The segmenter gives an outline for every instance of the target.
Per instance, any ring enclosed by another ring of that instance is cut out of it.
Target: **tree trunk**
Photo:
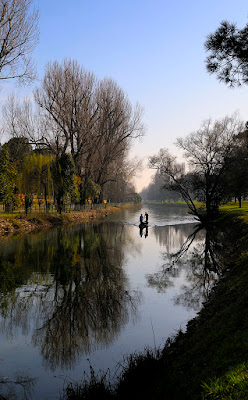
[[[238,198],[239,204],[239,208],[241,208],[241,195],[239,195]]]

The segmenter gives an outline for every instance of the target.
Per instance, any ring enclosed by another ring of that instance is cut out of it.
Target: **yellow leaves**
[[[81,178],[79,176],[75,175],[73,176],[75,184],[77,187],[77,189],[82,182]]]
[[[22,186],[24,192],[32,192],[39,193],[44,192],[44,186],[46,186],[49,194],[53,194],[53,185],[51,173],[51,167],[55,156],[50,155],[46,155],[33,153],[33,154],[26,156],[24,160],[23,169],[23,173]]]
[[[73,263],[72,261],[73,265],[74,265],[80,262],[81,255],[77,253],[75,255],[74,253],[73,259]]]

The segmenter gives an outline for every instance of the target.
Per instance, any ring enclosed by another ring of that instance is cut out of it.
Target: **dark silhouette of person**
[[[148,213],[146,211],[145,216],[145,222],[148,223]]]
[[[145,239],[148,235],[148,226],[146,226],[145,237]]]
[[[143,215],[141,213],[140,218],[140,222],[142,225],[143,221]]]

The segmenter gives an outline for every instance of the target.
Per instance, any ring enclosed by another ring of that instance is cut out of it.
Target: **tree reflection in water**
[[[32,378],[27,374],[23,371],[15,373],[14,379],[12,380],[5,376],[0,378],[0,393],[1,391],[0,399],[5,400],[3,399],[20,400],[29,400],[33,398],[33,394],[34,392],[37,379],[36,378]]]
[[[206,230],[200,225],[196,225],[191,233],[185,236],[179,250],[177,251],[163,253],[164,262],[159,271],[153,274],[147,275],[148,286],[155,287],[160,292],[164,291],[174,285],[173,280],[179,277],[182,272],[184,272],[185,278],[184,283],[181,287],[181,293],[174,298],[174,303],[182,305],[188,309],[199,310],[203,302],[206,301],[213,286],[215,284],[222,272],[224,267],[224,260],[227,254],[229,247],[227,243],[227,238],[230,237],[229,232],[214,228]],[[169,249],[168,242],[173,239],[167,237],[165,244]],[[181,236],[185,232],[182,229]]]
[[[12,248],[2,251],[0,262],[5,268],[7,279],[0,283],[1,299],[1,314],[0,331],[9,336],[14,336],[18,327],[22,328],[22,333],[26,335],[32,332],[32,340],[34,345],[40,348],[47,366],[54,370],[57,366],[69,368],[77,361],[79,356],[83,353],[87,354],[98,348],[105,348],[118,336],[121,330],[131,317],[136,320],[136,310],[141,295],[137,292],[129,292],[129,285],[123,267],[127,246],[132,247],[132,242],[126,231],[119,225],[104,223],[78,228],[75,235],[75,227],[49,232],[48,238],[40,240],[35,236],[31,236],[18,243],[12,243]]]

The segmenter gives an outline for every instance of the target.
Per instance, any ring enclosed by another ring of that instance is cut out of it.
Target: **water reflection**
[[[143,235],[145,239],[146,238],[148,237],[148,224],[140,224],[139,227],[139,231],[140,237],[143,237]]]
[[[34,393],[37,379],[31,377],[24,371],[19,371],[14,374],[13,380],[8,377],[9,376],[4,376],[0,377],[0,388],[1,392],[0,399],[5,400],[3,399],[20,400],[30,400]]]
[[[19,327],[23,335],[32,335],[33,345],[38,346],[47,366],[53,370],[58,366],[70,368],[75,364],[82,353],[89,353],[98,348],[107,347],[118,335],[130,317],[137,318],[137,305],[140,299],[140,294],[136,291],[130,292],[127,278],[122,267],[124,262],[127,248],[132,248],[132,241],[128,233],[121,225],[104,223],[95,225],[50,231],[45,237],[41,235],[31,235],[19,241],[12,241],[0,249],[0,310],[1,316],[0,331],[9,338],[14,336]]]
[[[175,279],[179,277],[183,272],[185,277],[184,282],[181,287],[181,294],[174,296],[174,303],[182,305],[188,309],[199,310],[203,302],[206,301],[213,286],[215,284],[223,270],[225,257],[228,250],[227,239],[230,234],[219,229],[210,229],[206,230],[200,225],[195,225],[192,232],[192,226],[185,226],[184,228],[175,226],[168,228],[167,236],[165,230],[157,229],[155,232],[157,238],[166,248],[166,252],[163,253],[163,263],[158,271],[152,274],[147,274],[147,282],[150,287],[155,287],[159,292],[163,292],[174,285]],[[178,243],[180,246],[178,250]]]

